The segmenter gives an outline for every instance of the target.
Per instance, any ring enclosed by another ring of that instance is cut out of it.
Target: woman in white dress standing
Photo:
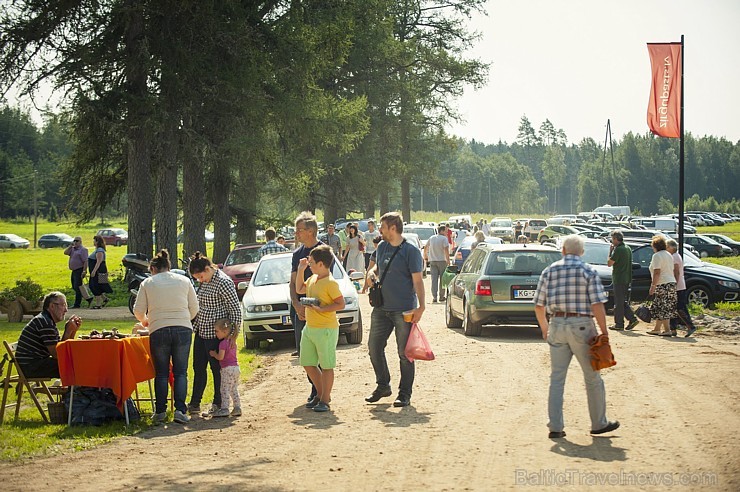
[[[353,223],[349,229],[349,234],[347,238],[347,248],[344,256],[342,259],[344,263],[346,258],[346,267],[347,271],[353,270],[364,273],[365,269],[364,253],[365,243],[363,239],[359,235],[357,226]]]

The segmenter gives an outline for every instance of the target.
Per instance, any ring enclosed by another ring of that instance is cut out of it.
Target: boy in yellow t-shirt
[[[345,307],[345,302],[338,284],[331,275],[331,267],[334,260],[331,247],[327,245],[320,245],[311,250],[309,257],[300,260],[296,277],[296,293],[306,295],[306,299],[316,299],[319,305],[306,305],[306,325],[302,333],[300,344],[300,362],[317,390],[317,395],[305,406],[317,412],[325,412],[330,410],[331,392],[334,380],[334,369],[336,365],[336,346],[340,327],[335,313]],[[305,269],[309,266],[314,274],[303,283]]]

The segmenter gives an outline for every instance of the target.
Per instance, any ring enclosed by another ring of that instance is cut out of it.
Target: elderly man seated
[[[74,338],[83,320],[78,316],[72,316],[65,325],[64,332],[61,338],[56,323],[63,321],[68,310],[66,298],[63,293],[54,291],[46,295],[43,301],[43,311],[33,318],[22,330],[16,350],[16,358],[25,376],[29,378],[50,378],[59,377],[56,346],[60,341]]]

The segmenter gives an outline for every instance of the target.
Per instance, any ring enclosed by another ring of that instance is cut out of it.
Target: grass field
[[[0,427],[0,461],[16,460],[33,456],[55,454],[76,450],[86,449],[111,440],[120,436],[137,434],[151,426],[151,412],[149,403],[142,403],[143,420],[133,423],[127,428],[122,421],[110,423],[99,427],[86,426],[72,427],[45,424],[29,396],[24,392],[19,420],[14,422],[14,408],[7,410],[3,423]],[[241,349],[238,353],[242,381],[248,381],[255,369],[260,368],[260,359],[254,351]],[[93,329],[100,331],[117,327],[123,332],[129,332],[131,328],[127,322],[94,321],[86,320],[80,333],[87,333]],[[11,341],[17,340],[25,323],[10,323],[3,319],[0,323],[0,339]],[[203,409],[206,402],[211,402],[213,397],[213,387],[210,383],[206,388],[203,398]],[[148,384],[142,382],[139,386],[140,397],[149,396]],[[193,377],[192,366],[190,367],[188,377],[189,395]],[[9,400],[14,401],[15,392],[11,387]],[[44,397],[40,395],[40,401],[45,405]]]

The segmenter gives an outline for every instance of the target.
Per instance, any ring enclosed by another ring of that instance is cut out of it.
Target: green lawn
[[[14,422],[14,408],[7,410],[3,423],[0,427],[0,461],[16,460],[33,456],[55,454],[68,451],[86,449],[124,435],[133,435],[147,429],[152,425],[150,419],[151,409],[148,402],[142,403],[142,413],[145,418],[126,427],[122,421],[108,424],[100,427],[73,427],[69,428],[65,425],[53,425],[45,424],[29,396],[24,392],[19,420]],[[248,381],[255,370],[260,367],[260,358],[253,350],[241,349],[238,354],[242,381]],[[88,319],[81,330],[80,334],[87,333],[93,329],[102,330],[117,327],[123,331],[131,331],[128,322],[93,321]],[[0,322],[0,340],[16,341],[26,323],[10,323],[3,318]],[[209,384],[206,388],[203,398],[203,409],[206,402],[211,402],[213,397],[212,381],[209,376]],[[142,382],[139,386],[140,396],[149,396],[148,384]],[[188,377],[188,396],[192,386],[193,374],[190,366]],[[8,399],[13,401],[14,389],[12,389]],[[4,347],[1,352],[5,354]]]

